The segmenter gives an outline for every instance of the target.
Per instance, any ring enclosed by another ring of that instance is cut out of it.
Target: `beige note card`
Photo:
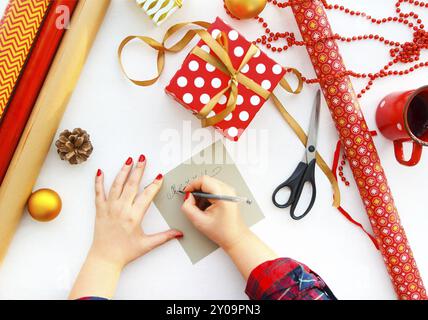
[[[207,256],[219,247],[203,235],[193,226],[180,209],[183,202],[183,195],[177,194],[176,191],[182,190],[189,182],[201,176],[206,175],[214,177],[232,186],[236,191],[238,195],[246,197],[253,201],[251,205],[244,203],[239,204],[241,208],[241,213],[245,222],[249,226],[253,225],[264,218],[263,214],[236,166],[230,157],[222,142],[220,140],[200,152],[165,175],[162,188],[159,193],[154,202],[160,212],[170,227],[183,231],[185,236],[179,240],[181,245],[193,264]]]

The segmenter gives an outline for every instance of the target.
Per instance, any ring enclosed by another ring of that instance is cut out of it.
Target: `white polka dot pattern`
[[[271,82],[268,80],[263,80],[262,85],[262,86],[265,90],[269,90],[271,87]]]
[[[221,80],[218,78],[214,78],[211,82],[212,87],[216,89],[220,88],[222,84]]]
[[[240,120],[245,122],[246,121],[249,119],[249,113],[246,111],[241,111],[239,115]]]
[[[283,68],[279,65],[277,64],[273,66],[272,70],[274,74],[279,74],[284,70],[282,70]]]
[[[221,33],[221,31],[217,29],[214,29],[211,33],[213,38],[216,39],[217,39],[217,38]]]
[[[200,47],[202,48],[201,49],[208,53],[210,53],[211,50],[208,45],[204,45]]]
[[[214,66],[209,63],[206,63],[206,70],[209,72],[214,72],[216,69]]]
[[[250,99],[252,105],[255,106],[259,105],[261,101],[260,97],[255,95],[251,97],[251,101]]]
[[[231,41],[235,41],[238,39],[238,35],[239,36],[237,31],[233,30],[231,30],[228,35],[228,36]]]
[[[230,114],[226,116],[224,120],[226,121],[230,121],[232,119],[233,115],[231,112]]]
[[[210,97],[208,94],[202,94],[200,97],[200,102],[205,105],[206,104],[210,101],[211,98]]]
[[[192,103],[193,101],[193,95],[189,93],[185,93],[183,97],[183,101],[188,104]]]
[[[203,78],[201,77],[197,77],[194,82],[195,86],[198,88],[202,88],[204,86],[205,82]]]
[[[237,47],[234,49],[234,53],[236,57],[242,57],[244,55],[244,51],[242,47]]]
[[[182,76],[178,78],[177,81],[178,86],[183,88],[187,86],[188,82],[186,77]]]
[[[261,74],[265,73],[266,69],[265,65],[261,63],[257,65],[256,68],[257,73]]]
[[[241,69],[241,73],[245,74],[249,72],[249,65],[247,64]]]
[[[189,65],[189,69],[192,71],[196,72],[199,68],[199,63],[196,61],[194,60],[190,62]]]
[[[229,136],[234,137],[236,137],[238,134],[238,129],[235,127],[230,127],[228,130],[228,132]]]

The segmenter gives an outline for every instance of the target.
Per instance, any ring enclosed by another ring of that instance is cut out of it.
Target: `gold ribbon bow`
[[[184,49],[196,35],[200,36],[217,57],[211,55],[198,47],[193,48],[192,53],[231,77],[227,87],[221,90],[198,112],[197,116],[201,121],[203,127],[211,126],[221,121],[235,110],[237,101],[238,91],[238,85],[242,84],[266,100],[271,96],[276,107],[281,115],[290,126],[299,138],[303,144],[306,144],[307,136],[297,122],[286,110],[277,97],[243,74],[242,75],[241,70],[259,50],[255,45],[251,45],[243,59],[238,69],[234,68],[227,51],[227,43],[221,43],[225,38],[215,40],[205,29],[209,28],[211,24],[203,21],[197,21],[193,22],[185,22],[174,25],[168,29],[161,43],[152,38],[144,36],[129,36],[124,39],[119,46],[118,53],[121,68],[123,73],[130,81],[139,86],[149,86],[155,83],[159,78],[165,66],[165,52],[172,52],[177,53]],[[122,53],[125,46],[135,38],[142,41],[154,49],[158,51],[157,62],[157,74],[154,78],[146,80],[136,80],[128,77],[122,63]],[[329,180],[333,188],[334,207],[340,207],[340,193],[337,181],[330,169],[321,156],[317,153],[317,163]],[[294,91],[285,79],[280,80],[280,84],[287,92],[295,94],[300,93],[303,87],[303,82],[302,77],[299,71],[293,68],[289,69],[298,79],[298,86]],[[181,39],[171,46],[167,47],[166,42],[170,37],[180,30],[191,25],[199,26],[204,29],[189,29]],[[212,117],[207,118],[208,115],[217,104],[222,96],[230,90],[229,98],[226,106],[224,110]]]
[[[227,87],[221,90],[198,112],[197,116],[201,121],[203,127],[212,126],[222,121],[231,113],[235,110],[238,96],[238,84],[242,84],[266,100],[268,99],[271,93],[254,81],[241,73],[241,70],[259,50],[256,46],[252,44],[243,59],[238,69],[234,68],[229,56],[226,43],[220,43],[221,38],[216,40],[206,31],[210,24],[202,21],[187,23],[182,23],[172,26],[166,33],[161,44],[153,38],[142,36],[128,36],[123,40],[118,49],[118,53],[120,61],[120,65],[124,74],[126,75],[121,59],[122,53],[125,46],[131,41],[135,39],[139,39],[158,51],[157,65],[158,71],[157,76],[152,79],[140,81],[128,78],[133,83],[140,86],[149,86],[155,83],[159,78],[165,66],[165,52],[178,52],[185,48],[190,41],[197,35],[202,39],[216,56],[216,57],[206,52],[199,47],[195,47],[192,52],[195,55],[230,76],[230,81]],[[193,24],[205,29],[191,29],[176,43],[170,47],[166,47],[165,43],[171,36],[183,28]],[[207,119],[208,115],[217,104],[222,96],[228,92],[230,92],[228,101],[224,110],[214,116]],[[287,91],[291,93],[299,93],[303,87],[303,83],[301,75],[297,70],[291,69],[298,79],[299,84],[297,89],[293,91],[287,81],[283,78],[279,84]]]
[[[248,63],[259,50],[256,46],[252,44],[243,59],[238,69],[235,69],[228,54],[226,43],[220,43],[220,39],[226,41],[224,37],[216,40],[205,30],[209,25],[205,22],[182,23],[172,26],[166,33],[162,44],[151,38],[143,36],[130,36],[125,38],[120,45],[118,51],[120,61],[123,50],[127,43],[135,39],[139,39],[158,51],[158,57],[157,61],[158,73],[155,78],[141,81],[128,78],[133,83],[140,86],[148,86],[154,84],[159,78],[163,70],[165,63],[165,52],[180,52],[197,34],[216,55],[216,57],[206,52],[199,47],[194,47],[192,53],[231,77],[228,86],[217,93],[197,114],[203,127],[212,126],[222,121],[231,113],[235,110],[237,102],[238,92],[238,84],[242,84],[266,100],[270,97],[270,92],[248,77],[241,73],[241,69]],[[192,24],[205,28],[205,29],[193,29],[188,31],[183,38],[171,47],[166,47],[165,42],[174,34],[183,28]],[[228,101],[224,110],[214,116],[207,118],[209,114],[218,103],[221,97],[228,92],[230,92]],[[280,83],[287,91],[294,93],[300,92],[303,85],[302,79],[300,74],[297,70],[292,69],[299,81],[299,86],[294,92],[284,78]],[[126,76],[126,73],[121,62],[120,63],[121,67]]]
[[[202,30],[198,33],[202,39],[215,54],[218,58],[206,52],[199,47],[195,47],[192,52],[192,53],[208,63],[209,63],[230,77],[229,83],[227,87],[221,90],[198,112],[197,117],[201,120],[203,128],[214,125],[223,120],[231,113],[235,110],[237,102],[238,92],[238,85],[241,84],[245,86],[266,100],[270,97],[270,92],[265,89],[248,77],[241,73],[241,70],[259,50],[255,45],[251,45],[243,59],[238,69],[235,69],[226,50],[226,45],[214,40],[210,34],[206,30]],[[230,92],[228,101],[224,110],[214,116],[207,118],[208,115],[217,104],[222,96],[228,92]]]

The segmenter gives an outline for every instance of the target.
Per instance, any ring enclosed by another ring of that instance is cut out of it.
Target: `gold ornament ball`
[[[255,17],[261,13],[267,4],[267,0],[225,0],[225,4],[227,8],[231,13],[234,16],[241,19],[250,19]]]
[[[36,220],[42,222],[47,222],[52,220],[56,218],[60,212],[62,207],[62,202],[60,196],[54,191],[50,189],[41,189],[34,192],[30,197],[27,204],[30,215]]]

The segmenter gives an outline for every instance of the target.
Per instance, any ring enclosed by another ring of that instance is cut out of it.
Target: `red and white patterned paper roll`
[[[397,295],[401,299],[427,299],[426,292],[404,230],[401,224],[377,151],[363,115],[355,92],[348,76],[343,76],[343,72],[346,70],[336,42],[331,39],[333,34],[321,0],[299,0],[292,5],[293,12],[303,38],[307,45],[307,49],[334,121],[347,156],[362,199],[367,211],[371,224]]]

